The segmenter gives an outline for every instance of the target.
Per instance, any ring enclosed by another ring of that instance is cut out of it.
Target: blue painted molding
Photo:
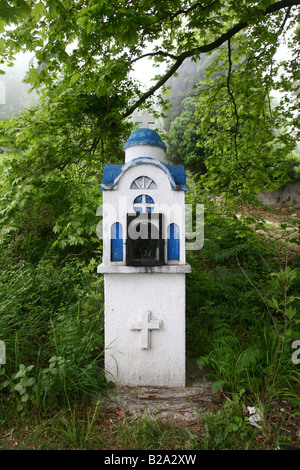
[[[116,165],[106,164],[104,167],[103,176],[103,180],[101,185],[101,189],[113,189],[112,187],[110,188],[110,187],[114,182],[120,175],[122,171],[124,165]]]
[[[141,128],[132,132],[129,138],[123,147],[123,150],[132,146],[139,145],[146,145],[157,146],[161,148],[166,149],[166,146],[161,139],[161,138],[157,132],[149,128]]]
[[[104,166],[103,179],[102,183],[100,187],[101,190],[115,190],[117,187],[120,179],[126,170],[137,165],[146,164],[152,165],[157,167],[161,169],[167,176],[172,190],[183,191],[189,190],[186,181],[186,177],[185,170],[183,165],[170,165],[150,157],[139,157],[128,162],[124,165],[112,165],[108,164]]]

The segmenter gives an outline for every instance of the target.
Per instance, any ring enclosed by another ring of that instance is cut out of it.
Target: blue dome
[[[161,139],[158,133],[155,131],[149,128],[141,128],[132,132],[127,142],[124,144],[123,149],[124,150],[129,147],[136,145],[147,145],[156,146],[161,148],[166,149],[166,146]]]

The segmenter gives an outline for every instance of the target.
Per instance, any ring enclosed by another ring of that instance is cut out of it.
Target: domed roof
[[[161,148],[166,149],[166,146],[161,139],[161,138],[157,132],[149,128],[141,128],[132,132],[132,133],[126,143],[124,144],[123,149],[124,150],[129,147],[137,145],[147,145],[156,146]]]

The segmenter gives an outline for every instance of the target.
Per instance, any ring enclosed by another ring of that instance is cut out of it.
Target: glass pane
[[[154,204],[154,201],[150,196],[146,195],[146,203],[150,204]]]
[[[131,187],[131,189],[157,189],[157,186],[155,182],[150,178],[146,176],[142,176],[137,178],[132,182]]]
[[[134,203],[136,204],[137,203],[142,203],[142,195],[139,196],[134,199]]]

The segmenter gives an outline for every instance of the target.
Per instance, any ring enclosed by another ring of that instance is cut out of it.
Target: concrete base
[[[108,381],[114,381],[120,385],[141,386],[148,386],[185,387],[185,273],[159,273],[146,273],[126,274],[104,273],[105,301],[105,361],[106,377]]]
[[[112,388],[109,395],[110,399],[106,408],[113,410],[120,409],[127,415],[138,417],[142,416],[153,419],[158,418],[164,422],[174,425],[184,426],[199,423],[199,413],[207,413],[215,403],[219,403],[221,397],[217,394],[213,394],[211,390],[211,381],[208,381],[203,373],[199,368],[197,364],[198,354],[187,351],[186,358],[186,387],[153,387],[149,386],[133,387],[123,386]]]

